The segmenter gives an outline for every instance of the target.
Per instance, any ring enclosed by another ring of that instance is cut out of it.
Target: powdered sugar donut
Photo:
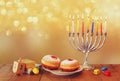
[[[45,55],[41,60],[42,65],[46,68],[51,69],[58,69],[60,64],[60,60],[57,56],[51,55]]]
[[[69,59],[63,60],[60,65],[60,69],[63,71],[65,71],[69,72],[77,70],[79,67],[80,66],[78,61],[74,59],[70,58]]]

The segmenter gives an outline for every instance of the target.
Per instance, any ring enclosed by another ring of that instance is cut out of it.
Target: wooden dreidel
[[[39,69],[35,67],[36,68],[32,68],[34,69],[32,70],[34,74],[39,74]]]
[[[100,70],[98,69],[94,69],[93,74],[97,75],[100,74]]]
[[[111,76],[111,72],[108,70],[107,70],[102,73],[106,76]]]
[[[106,67],[102,67],[101,70],[103,72],[109,69]]]
[[[14,61],[12,70],[13,72],[14,73],[18,75],[20,75],[24,73],[25,71],[25,64],[23,63],[21,63],[21,59],[17,60],[19,61]]]

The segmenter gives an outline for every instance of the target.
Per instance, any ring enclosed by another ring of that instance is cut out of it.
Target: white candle
[[[69,15],[68,26],[68,32],[71,33],[71,15]]]
[[[84,35],[84,14],[82,14],[82,35]]]
[[[104,33],[106,33],[107,22],[107,18],[105,18],[104,27]]]
[[[75,30],[74,23],[74,15],[72,18],[72,33],[74,33],[74,28]]]
[[[79,22],[79,15],[77,15],[77,33],[81,32],[80,31]]]

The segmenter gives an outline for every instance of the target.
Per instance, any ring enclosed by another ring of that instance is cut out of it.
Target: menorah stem
[[[85,59],[83,65],[88,65],[88,51],[85,55]]]
[[[94,68],[92,66],[88,64],[88,58],[89,52],[86,52],[85,55],[85,59],[83,65],[84,70],[90,70]]]
[[[88,49],[88,33],[87,31],[86,38],[85,50],[86,52]]]

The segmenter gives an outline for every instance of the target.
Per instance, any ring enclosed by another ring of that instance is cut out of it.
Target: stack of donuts
[[[41,60],[42,66],[48,69],[52,70],[59,69],[66,72],[71,72],[76,70],[81,67],[80,66],[80,65],[78,61],[72,58],[64,59],[66,60],[61,61],[60,58],[54,55],[45,55]]]

